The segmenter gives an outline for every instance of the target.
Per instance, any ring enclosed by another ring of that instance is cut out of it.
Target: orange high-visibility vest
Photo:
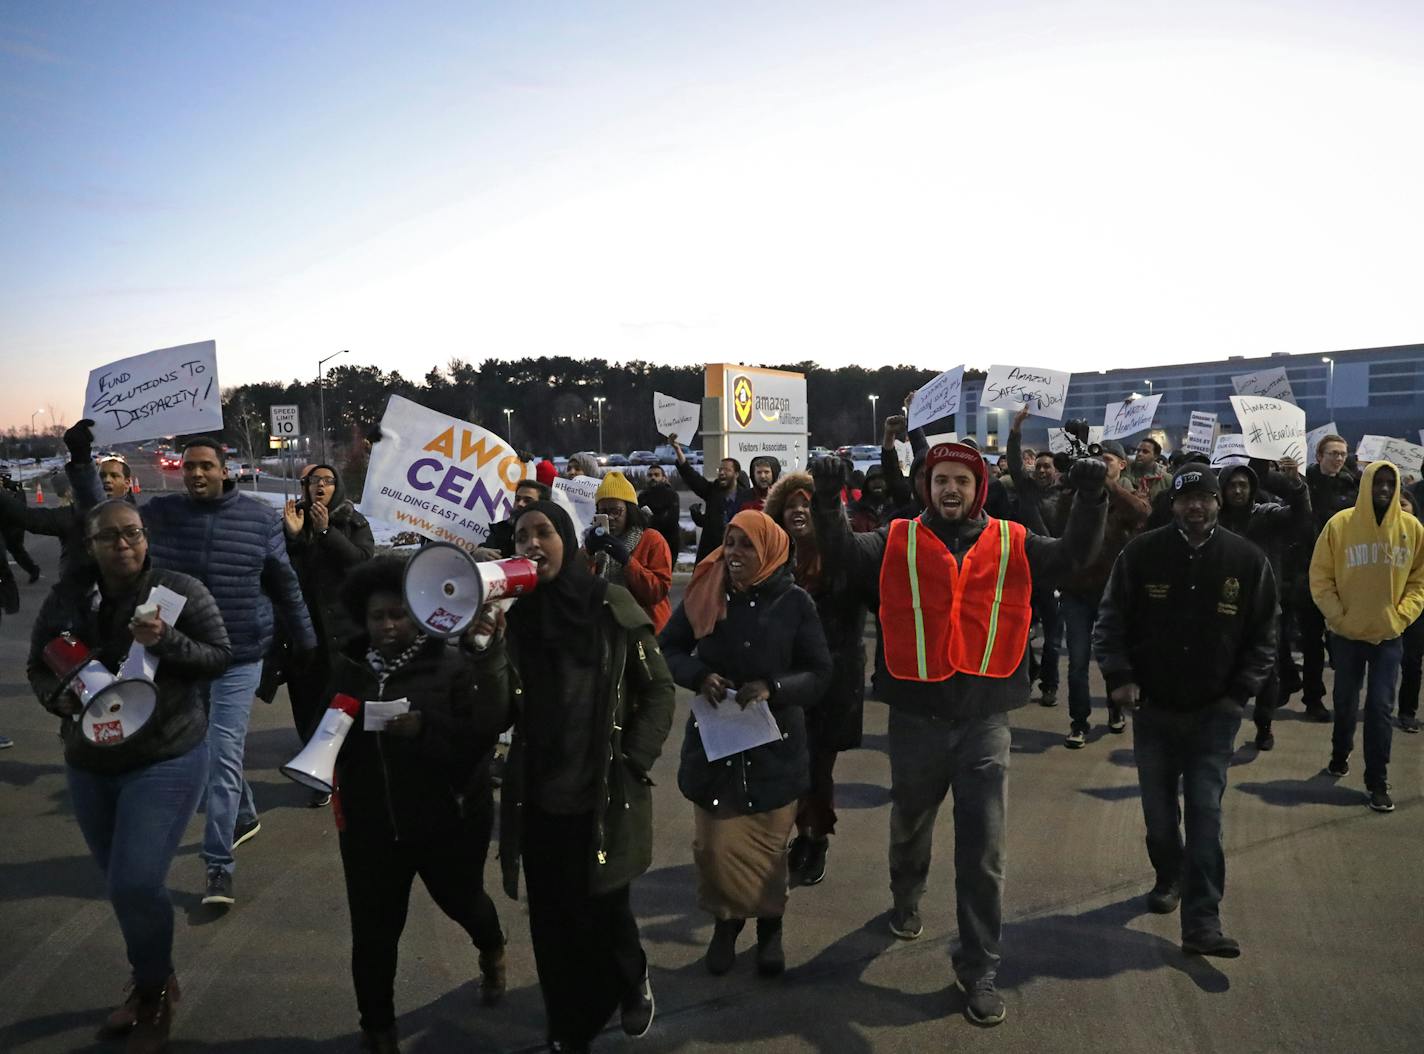
[[[895,520],[891,524],[880,573],[880,615],[885,663],[890,674],[901,681],[942,682],[957,672],[996,678],[1010,677],[1023,659],[1032,621],[1032,577],[1025,549],[1026,529],[1020,524],[991,517],[960,565],[944,544],[917,520]]]

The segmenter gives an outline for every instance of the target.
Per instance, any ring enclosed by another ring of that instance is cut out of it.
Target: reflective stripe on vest
[[[1021,524],[990,518],[983,532],[964,557],[962,566],[931,531],[921,540],[918,521],[893,521],[880,576],[882,637],[887,670],[898,680],[940,682],[959,672],[994,678],[1010,677],[1024,658],[1032,615],[1032,580],[1025,549],[1026,532]]]

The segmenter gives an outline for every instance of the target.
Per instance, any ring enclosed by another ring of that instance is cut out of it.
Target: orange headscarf
[[[723,557],[725,547],[719,546],[697,564],[683,600],[684,609],[697,640],[710,635],[727,613],[727,592],[730,585]],[[744,510],[733,517],[727,528],[737,527],[748,536],[758,560],[758,567],[750,582],[752,586],[761,584],[786,562],[789,554],[790,540],[785,531],[768,516],[759,510]]]

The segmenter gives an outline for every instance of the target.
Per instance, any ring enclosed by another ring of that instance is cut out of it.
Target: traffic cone
[[[44,505],[44,497],[41,484],[37,482],[36,485],[36,505]]]
[[[140,481],[138,477],[134,475],[132,482],[131,491],[134,495],[138,495],[142,493],[142,489]]]

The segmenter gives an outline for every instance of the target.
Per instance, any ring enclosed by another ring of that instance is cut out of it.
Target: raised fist
[[[91,419],[82,419],[65,431],[63,441],[71,456],[72,461],[78,463],[86,462],[91,459],[93,440],[92,426],[95,422]]]
[[[1070,470],[1068,484],[1084,498],[1095,499],[1103,492],[1107,475],[1107,466],[1101,459],[1092,457],[1075,460]]]
[[[814,483],[816,494],[831,497],[838,495],[845,485],[848,478],[847,464],[842,458],[832,456],[819,458],[813,461],[809,467]]]

